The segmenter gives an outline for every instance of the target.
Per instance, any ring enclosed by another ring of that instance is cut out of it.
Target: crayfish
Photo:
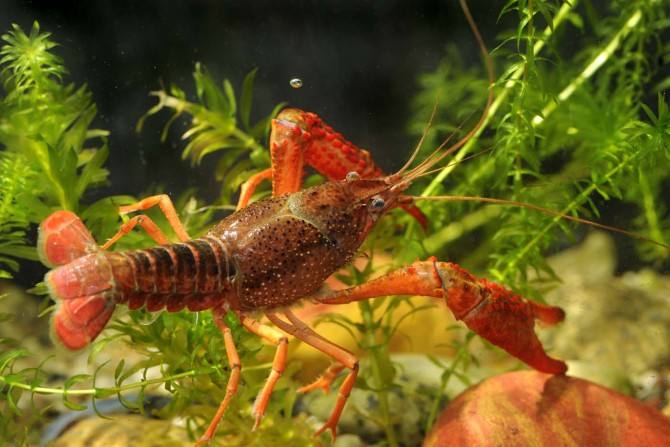
[[[334,305],[388,295],[421,295],[444,299],[450,310],[473,331],[539,371],[555,374],[565,374],[566,364],[547,355],[534,331],[535,319],[550,325],[564,320],[562,309],[529,301],[498,284],[475,277],[456,264],[435,260],[418,261],[368,282],[341,290],[323,289],[323,281],[351,261],[373,227],[390,210],[400,206],[425,226],[425,217],[405,192],[413,180],[430,173],[432,168],[469,140],[480,128],[493,96],[491,88],[484,114],[475,127],[448,149],[442,145],[414,168],[410,168],[419,149],[400,170],[385,176],[372,160],[369,153],[356,147],[314,114],[295,109],[285,109],[273,120],[270,138],[272,167],[252,177],[243,185],[237,211],[221,221],[202,237],[193,240],[187,233],[167,195],[154,196],[120,208],[121,214],[145,210],[158,204],[181,242],[172,244],[150,217],[138,214],[123,224],[116,235],[100,247],[78,217],[69,211],[55,211],[40,226],[38,249],[44,263],[54,268],[44,278],[50,294],[59,304],[51,322],[57,339],[69,349],[83,349],[103,330],[117,305],[167,312],[212,310],[215,322],[222,332],[230,371],[225,396],[199,443],[209,442],[239,386],[241,367],[233,338],[223,316],[234,311],[244,328],[276,346],[271,371],[254,405],[255,427],[261,422],[274,387],[285,368],[289,334],[328,355],[335,361],[317,381],[298,390],[302,392],[329,387],[338,374],[347,369],[331,414],[317,434],[329,429],[335,437],[337,424],[358,374],[358,358],[313,331],[290,310],[290,306],[303,300]],[[148,249],[112,253],[108,248],[139,224],[159,245]],[[312,166],[329,180],[324,184],[301,190],[304,165]],[[260,182],[271,179],[273,197],[249,204],[252,193]],[[464,10],[486,60],[489,77],[493,85],[491,60],[465,5]],[[256,317],[262,312],[274,326],[266,325]]]

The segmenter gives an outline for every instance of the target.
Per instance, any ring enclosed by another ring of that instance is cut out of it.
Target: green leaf
[[[82,411],[87,409],[86,405],[79,404],[71,401],[68,395],[68,391],[75,385],[82,382],[89,381],[93,378],[90,374],[79,374],[70,377],[66,380],[63,386],[63,404],[68,408],[75,411]]]
[[[123,372],[125,364],[125,360],[121,358],[121,360],[117,365],[114,372],[114,378],[117,384]]]
[[[20,388],[12,386],[10,378],[12,376],[6,376],[8,387],[5,396],[10,408],[15,415],[21,415],[22,412],[19,406],[19,402],[24,390]]]
[[[77,178],[77,155],[73,148],[58,147],[48,146],[49,170],[49,177],[52,181],[53,189],[57,200],[61,208],[69,210],[76,211],[76,203],[79,197],[74,195]]]
[[[3,372],[18,359],[29,356],[30,352],[23,348],[19,348],[15,349],[12,349],[6,352],[0,353],[0,373]]]
[[[225,78],[223,82],[224,90],[228,102],[229,110],[228,112],[231,117],[234,117],[237,111],[236,101],[234,91],[231,83]]]
[[[108,171],[102,167],[107,159],[108,158],[109,150],[106,144],[100,149],[96,150],[91,158],[85,164],[77,180],[76,191],[77,196],[81,197],[85,191],[91,184],[95,184],[103,182],[108,177]]]
[[[240,99],[240,118],[244,129],[248,131],[250,127],[250,119],[253,95],[254,82],[258,69],[254,68],[244,77]]]

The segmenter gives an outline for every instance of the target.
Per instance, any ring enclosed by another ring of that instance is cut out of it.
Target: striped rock
[[[424,441],[424,447],[450,446],[466,446],[470,447],[499,446],[509,447],[520,446],[670,446],[670,418],[636,400],[596,384],[580,379],[564,376],[554,376],[533,371],[518,371],[493,377],[467,390],[452,401],[439,417],[435,425]]]

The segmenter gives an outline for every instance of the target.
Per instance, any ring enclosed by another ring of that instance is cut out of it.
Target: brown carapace
[[[116,235],[100,248],[79,218],[69,211],[56,211],[41,224],[38,246],[42,261],[55,268],[46,275],[46,283],[58,306],[52,320],[55,337],[71,350],[85,347],[102,331],[118,303],[134,309],[144,306],[150,311],[213,310],[215,324],[221,329],[231,372],[223,401],[198,444],[209,442],[238,387],[241,366],[231,332],[224,322],[225,313],[232,310],[248,330],[276,346],[272,370],[253,407],[257,426],[261,421],[275,384],[284,370],[287,356],[287,333],[327,354],[335,361],[322,377],[298,391],[327,389],[342,370],[349,370],[339,389],[336,405],[319,434],[328,428],[335,437],[337,423],[356,379],[359,363],[354,355],[314,332],[291,312],[290,305],[304,299],[331,304],[339,304],[388,295],[425,295],[445,300],[449,309],[473,331],[540,371],[559,374],[566,372],[566,364],[547,356],[533,329],[536,318],[550,325],[563,320],[563,310],[530,302],[499,285],[473,276],[457,265],[432,259],[413,263],[364,284],[341,290],[323,290],[323,281],[350,261],[376,222],[391,209],[401,206],[425,225],[424,216],[404,192],[414,179],[426,174],[447,155],[463,145],[480,128],[493,96],[491,89],[484,114],[474,129],[449,149],[439,148],[413,169],[408,169],[416,154],[396,173],[384,177],[366,152],[355,147],[315,115],[290,108],[273,120],[270,141],[272,167],[253,177],[243,186],[237,211],[216,225],[205,236],[191,240],[167,195],[153,196],[119,209],[124,214],[159,206],[181,242],[172,244],[150,217],[138,214],[124,223]],[[106,249],[134,228],[138,224],[160,245],[144,250],[111,252]],[[300,191],[305,163],[315,167],[331,181]],[[272,178],[274,197],[247,205],[257,184]],[[465,13],[486,55],[486,50],[463,1]],[[262,312],[275,326],[266,325],[254,318]],[[488,76],[493,83],[491,63],[487,57]]]

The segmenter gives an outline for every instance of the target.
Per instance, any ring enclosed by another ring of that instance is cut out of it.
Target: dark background
[[[173,83],[193,94],[192,70],[196,61],[204,63],[216,79],[229,78],[238,92],[245,74],[258,67],[252,118],[265,116],[281,101],[319,114],[355,143],[370,149],[380,165],[388,170],[399,167],[415,143],[406,133],[410,99],[417,91],[417,74],[435,69],[448,44],[457,44],[472,64],[482,63],[472,34],[457,1],[276,1],[58,1],[1,0],[0,31],[17,22],[27,33],[35,19],[61,46],[57,49],[76,84],[88,83],[100,112],[93,126],[111,130],[109,167],[111,186],[102,193],[139,195],[158,182],[171,195],[195,185],[206,198],[208,192],[219,193],[208,166],[192,168],[179,158],[184,145],[176,126],[164,145],[158,135],[170,114],[150,118],[141,135],[133,131],[138,119],[156,102],[147,93]],[[470,0],[470,6],[487,42],[494,43],[495,34],[508,25],[495,23],[501,3]],[[289,79],[300,77],[305,85],[300,89],[290,88]]]

